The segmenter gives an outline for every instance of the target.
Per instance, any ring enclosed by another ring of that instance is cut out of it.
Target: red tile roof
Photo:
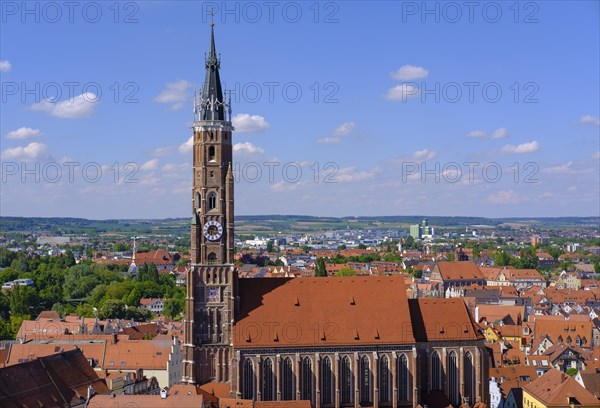
[[[294,278],[248,279],[239,281],[240,309],[240,318],[234,325],[234,347],[239,348],[302,346],[356,345],[373,344],[402,344],[414,342],[403,277],[344,277],[342,278]]]

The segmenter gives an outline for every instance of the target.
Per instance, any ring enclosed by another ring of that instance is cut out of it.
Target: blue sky
[[[191,135],[192,97],[204,79],[204,55],[209,45],[211,7],[215,9],[216,44],[222,58],[221,79],[233,95],[237,214],[375,215],[574,216],[600,215],[600,45],[599,2],[295,2],[75,2],[71,10],[61,2],[2,2],[0,39],[2,188],[1,215],[86,217],[91,218],[153,218],[188,216],[191,197],[191,154],[186,144]]]

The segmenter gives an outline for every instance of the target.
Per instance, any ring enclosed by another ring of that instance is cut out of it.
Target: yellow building
[[[598,408],[600,401],[591,393],[587,390],[573,377],[567,375],[556,369],[551,369],[542,376],[523,387],[523,408],[568,408],[572,407],[585,408]]]

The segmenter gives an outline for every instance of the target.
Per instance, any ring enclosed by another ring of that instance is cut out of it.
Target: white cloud
[[[193,136],[190,136],[188,140],[180,145],[179,148],[179,152],[183,154],[186,154],[191,152],[193,147]]]
[[[249,142],[241,142],[233,145],[233,151],[234,153],[245,154],[260,154],[264,153],[264,149],[261,148],[256,146]]]
[[[282,180],[282,181],[277,182],[270,186],[270,190],[274,191],[275,192],[285,192],[297,190],[308,183],[308,181],[291,182]]]
[[[158,164],[158,159],[151,159],[140,166],[141,169],[144,170],[153,170],[157,168]]]
[[[70,119],[80,118],[89,116],[93,113],[95,105],[100,101],[95,94],[88,92],[65,101],[57,102],[52,102],[45,100],[34,104],[30,107],[33,110],[46,112],[53,116],[61,118]]]
[[[368,180],[374,178],[376,174],[380,172],[381,170],[378,166],[370,170],[366,171],[357,171],[356,167],[345,167],[347,168],[342,168],[336,173],[331,176],[331,181],[348,182],[352,182]]]
[[[600,160],[600,151],[598,151],[592,155],[592,158],[598,160]]]
[[[355,122],[346,122],[339,126],[332,132],[332,136],[323,138],[317,140],[317,143],[322,144],[335,144],[341,142],[342,138],[346,136],[351,133],[356,126]]]
[[[422,67],[410,65],[404,65],[397,70],[391,73],[391,77],[396,80],[408,80],[413,79],[424,78],[428,76],[428,70]]]
[[[29,160],[42,159],[48,157],[47,149],[47,145],[37,142],[33,142],[25,146],[20,146],[12,148],[6,149],[2,154],[3,159]]]
[[[43,134],[42,133],[39,129],[35,129],[27,127],[22,127],[18,129],[10,132],[5,136],[9,139],[24,139],[41,136]]]
[[[429,149],[422,149],[424,150],[419,150],[413,153],[412,158],[416,160],[430,160],[436,157],[438,152],[434,151],[430,151]]]
[[[580,123],[583,124],[591,124],[596,126],[600,126],[600,118],[590,115],[585,115],[580,119]]]
[[[168,109],[171,110],[175,110],[179,109],[183,107],[183,103],[187,98],[187,92],[191,85],[188,81],[184,80],[180,80],[172,83],[167,83],[161,93],[154,98],[157,103],[172,104]]]
[[[543,173],[554,174],[569,174],[574,172],[574,169],[572,168],[573,162],[569,162],[562,165],[547,168],[542,170]]]
[[[470,132],[467,134],[467,137],[472,138],[483,138],[487,136],[487,133],[484,131],[479,130],[475,130]]]
[[[167,155],[171,153],[173,149],[174,148],[169,146],[167,147],[161,147],[154,149],[153,154],[155,156],[163,156]]]
[[[400,100],[405,101],[420,94],[420,90],[416,85],[412,84],[402,83],[388,90],[385,96],[386,99],[395,101]]]
[[[491,137],[494,139],[498,139],[506,137],[508,134],[508,132],[506,128],[499,128],[492,133]]]
[[[491,194],[487,197],[487,201],[492,204],[516,204],[524,201],[523,197],[522,197],[513,190],[504,190]]]
[[[503,146],[501,150],[502,153],[517,154],[521,154],[537,152],[539,150],[540,146],[539,142],[535,141],[530,141],[532,142],[523,143],[515,146],[510,144]]]
[[[468,133],[466,137],[473,138],[480,138],[484,139],[490,137],[493,139],[499,139],[504,138],[509,135],[508,134],[508,130],[505,128],[498,128],[489,135],[486,131],[478,130],[474,130]]]
[[[245,132],[254,133],[263,131],[269,128],[270,124],[269,124],[264,117],[257,115],[252,115],[243,113],[235,115],[232,119],[232,123],[236,130],[237,131],[242,133]]]
[[[12,67],[11,63],[7,60],[0,60],[0,72],[8,72],[10,71]]]

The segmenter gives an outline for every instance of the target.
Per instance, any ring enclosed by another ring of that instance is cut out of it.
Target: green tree
[[[38,311],[37,303],[37,294],[34,288],[27,286],[15,285],[10,292],[9,298],[11,315],[16,316],[22,316],[29,315],[33,312]]]
[[[346,248],[348,247],[344,244],[340,245],[336,248],[341,251],[342,250],[348,249]]]
[[[79,299],[86,298],[96,286],[100,282],[93,269],[90,265],[81,264],[69,268],[65,275],[63,289],[64,297],[67,299]]]
[[[575,368],[569,368],[565,373],[566,375],[571,376],[575,376],[578,372],[579,371]]]
[[[367,246],[364,244],[362,243],[358,245],[357,248],[360,249],[367,249]]]
[[[512,260],[510,255],[503,250],[501,250],[497,252],[497,253],[493,255],[494,263],[495,266],[506,266],[510,265]]]
[[[168,317],[171,319],[174,319],[178,317],[181,313],[183,309],[181,303],[178,299],[169,299],[165,301],[164,306],[163,313]]]
[[[317,260],[315,270],[315,277],[328,277],[326,268],[325,259],[321,257],[320,256]]]
[[[336,272],[335,276],[338,277],[343,277],[354,276],[356,275],[356,271],[353,268],[349,267],[344,267],[342,268]]]
[[[270,253],[274,252],[274,241],[272,240],[268,240],[267,242],[267,246],[266,251]]]
[[[452,252],[450,252],[446,254],[446,260],[449,261],[455,261],[456,257],[454,253]]]

